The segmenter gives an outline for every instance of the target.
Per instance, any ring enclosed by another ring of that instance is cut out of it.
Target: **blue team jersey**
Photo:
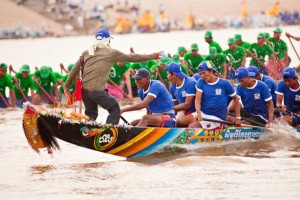
[[[170,91],[172,98],[173,102],[177,100],[179,104],[185,103],[187,95],[188,96],[195,96],[196,92],[196,86],[195,88],[196,82],[196,81],[194,78],[190,77],[185,77],[183,81],[182,85],[177,87],[176,84],[172,84],[170,87]],[[195,112],[195,104],[193,101],[193,103],[189,109],[188,110],[192,112]]]
[[[276,82],[271,77],[266,75],[262,75],[262,79],[261,81],[265,83],[268,87],[272,97],[272,100],[275,107],[276,104],[276,93],[275,93],[277,86]]]
[[[149,104],[148,109],[153,113],[163,113],[167,111],[174,110],[174,105],[172,101],[171,96],[165,86],[159,81],[155,80],[151,80],[150,83],[150,85],[147,91],[143,91],[143,90],[141,87],[138,91],[139,97],[143,100],[145,99],[147,95],[151,95],[152,96],[156,98]]]
[[[244,107],[249,114],[257,115],[261,116],[267,120],[268,118],[268,107],[266,101],[272,100],[272,97],[269,91],[269,90],[268,86],[264,83],[260,81],[256,80],[256,82],[254,86],[250,88],[244,88],[240,85],[238,85],[236,91],[238,96],[240,97]]]
[[[293,90],[287,87],[282,79],[278,84],[277,88],[275,93],[278,94],[283,95],[284,99],[283,97],[284,104],[287,108],[289,110],[293,112],[298,112],[300,109],[300,88],[297,89],[299,90]]]
[[[225,121],[227,113],[227,108],[228,96],[232,97],[236,94],[235,91],[233,87],[229,81],[224,79],[218,78],[218,80],[214,83],[208,83],[203,80],[204,79],[199,79],[197,83],[196,88],[198,91],[202,92],[201,107],[201,111],[206,114],[215,116]]]

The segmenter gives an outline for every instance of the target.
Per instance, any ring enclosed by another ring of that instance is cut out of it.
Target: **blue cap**
[[[259,71],[257,67],[255,66],[251,66],[251,65],[246,68],[248,70],[250,78],[251,77],[255,77],[258,73],[259,75]]]
[[[171,63],[167,65],[167,70],[168,72],[176,74],[178,77],[183,79],[183,78],[187,76],[182,72],[180,64],[179,64],[175,62],[171,62]]]
[[[105,38],[112,38],[110,35],[110,34],[107,28],[102,28],[98,30],[95,34],[95,36],[97,40],[101,40]]]
[[[246,68],[242,67],[241,67],[237,69],[235,73],[236,78],[240,81],[242,79],[251,75],[253,76],[253,72],[249,73],[249,72]]]
[[[210,61],[202,61],[198,66],[198,72],[201,72],[207,70],[211,70],[216,72],[216,70],[214,68],[214,64]]]
[[[282,75],[283,79],[292,79],[296,77],[297,77],[295,69],[292,67],[288,67],[286,68],[282,71]]]
[[[150,77],[150,73],[147,69],[141,68],[140,68],[133,77],[134,79],[138,79],[138,80],[143,78]]]

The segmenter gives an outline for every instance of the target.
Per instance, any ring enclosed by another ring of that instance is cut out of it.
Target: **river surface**
[[[140,158],[128,159],[97,152],[72,145],[59,140],[61,151],[56,151],[51,155],[43,150],[38,154],[33,151],[28,144],[22,129],[22,109],[0,109],[0,200],[7,200],[22,199],[39,200],[123,199],[227,199],[293,199],[298,200],[300,195],[300,134],[285,124],[273,125],[271,131],[267,131],[259,140],[245,140],[182,146],[182,150],[171,153],[160,153]],[[23,64],[29,64],[32,68],[36,66],[47,65],[58,71],[61,62],[67,65],[75,61],[82,50],[88,47],[92,36],[86,37],[54,38],[13,40],[0,40],[1,60],[12,65],[17,69]],[[207,53],[208,46],[204,42],[203,31],[189,31],[182,32],[146,34],[116,35],[112,42],[112,46],[127,53],[132,45],[137,53],[149,53],[162,50],[171,53],[175,53],[178,46],[183,45],[189,47],[191,43],[196,42],[200,45],[200,52]],[[273,28],[266,29],[224,30],[217,30],[213,32],[215,38],[225,50],[227,38],[241,32],[246,41],[255,41],[258,32],[271,32]],[[144,115],[145,110],[124,113],[124,117],[129,121]],[[294,66],[298,63],[297,58],[286,38],[283,39],[289,44],[290,54]],[[107,113],[99,107],[99,116],[97,121],[101,122],[105,121]],[[290,32],[300,36],[300,27],[283,27]],[[300,43],[294,42],[295,47],[299,50]]]

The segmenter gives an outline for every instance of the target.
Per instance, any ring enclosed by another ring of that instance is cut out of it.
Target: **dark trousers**
[[[115,125],[119,123],[120,117],[120,109],[118,101],[113,97],[109,95],[107,91],[106,90],[102,91],[93,90],[91,91],[82,90],[82,98],[85,108],[85,113],[90,119],[91,120],[96,120],[98,116],[98,110],[97,105],[101,106],[103,109],[107,110],[109,114],[106,121],[107,124],[113,124]]]

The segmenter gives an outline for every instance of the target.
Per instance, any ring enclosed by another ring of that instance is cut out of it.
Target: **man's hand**
[[[73,100],[72,96],[69,90],[68,89],[64,89],[64,93],[67,99],[68,103],[68,105],[72,105],[74,103]]]

